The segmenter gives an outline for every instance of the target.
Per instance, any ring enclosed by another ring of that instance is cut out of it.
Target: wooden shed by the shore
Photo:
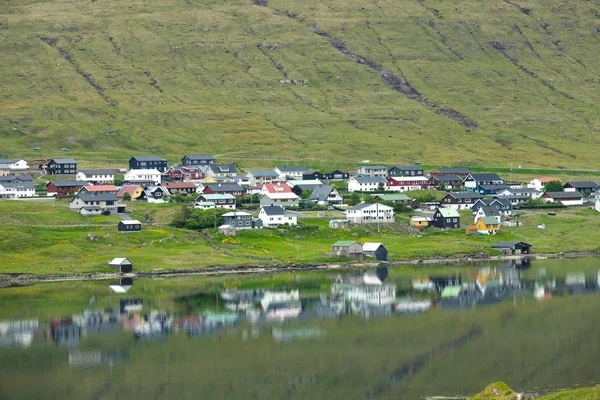
[[[531,254],[532,245],[524,242],[500,242],[493,245],[492,244],[492,248],[500,251],[506,255],[514,255]]]
[[[116,270],[117,272],[122,273],[128,273],[132,272],[133,268],[133,264],[126,258],[116,258],[109,262],[109,267]]]

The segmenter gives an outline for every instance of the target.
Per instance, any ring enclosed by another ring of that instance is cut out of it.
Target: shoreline
[[[298,264],[292,263],[270,264],[260,264],[240,266],[215,266],[196,269],[174,269],[162,271],[145,271],[122,274],[110,272],[104,273],[61,275],[52,274],[44,275],[33,275],[21,273],[0,273],[0,287],[25,286],[37,283],[70,281],[106,280],[124,278],[155,278],[198,275],[213,276],[221,276],[239,274],[277,273],[285,272],[343,270],[366,268],[374,268],[382,266],[391,267],[413,265],[440,265],[463,264],[476,264],[497,261],[524,260],[540,260],[552,258],[573,258],[596,257],[600,256],[600,252],[596,251],[578,252],[518,255],[511,255],[489,256],[483,254],[479,257],[439,257],[401,260],[384,262],[336,263],[314,263]]]

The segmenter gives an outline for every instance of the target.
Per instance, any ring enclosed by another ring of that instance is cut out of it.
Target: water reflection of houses
[[[30,346],[33,341],[35,332],[38,330],[39,324],[37,319],[33,319],[29,320],[5,321],[0,321],[0,346],[20,346],[26,348]]]
[[[139,340],[151,340],[162,339],[171,333],[171,326],[173,317],[168,312],[153,310],[149,313],[145,314],[141,318],[137,319],[137,323],[134,327],[134,337]]]
[[[296,289],[288,292],[284,291],[265,291],[260,302],[263,311],[267,320],[272,321],[283,321],[298,318],[302,311],[302,304],[301,306],[299,291]]]

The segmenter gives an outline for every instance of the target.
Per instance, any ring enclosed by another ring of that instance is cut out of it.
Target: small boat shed
[[[128,273],[132,272],[133,268],[133,264],[126,258],[116,258],[109,262],[109,267],[113,269],[114,269],[120,273]]]

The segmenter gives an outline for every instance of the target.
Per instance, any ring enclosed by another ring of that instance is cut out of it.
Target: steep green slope
[[[598,119],[599,83],[600,4],[596,1],[521,0],[517,1],[351,0],[342,1],[240,0],[229,1],[149,0],[123,3],[115,0],[73,1],[9,0],[0,7],[0,47],[3,57],[0,72],[0,156],[53,157],[65,146],[88,165],[125,160],[133,153],[162,154],[174,161],[183,153],[206,152],[241,161],[243,165],[274,164],[278,160],[303,159],[312,165],[354,163],[366,158],[379,162],[398,163],[418,160],[430,164],[506,165],[515,164],[555,167],[598,168]],[[32,147],[42,147],[42,153],[33,152]]]

